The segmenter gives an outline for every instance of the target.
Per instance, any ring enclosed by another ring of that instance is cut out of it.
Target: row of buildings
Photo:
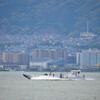
[[[29,66],[30,60],[29,54],[21,53],[13,53],[7,52],[3,52],[0,56],[0,68],[3,69],[1,68],[6,69],[11,69],[15,68],[13,69],[19,68],[20,65],[21,69],[25,69]]]
[[[76,56],[76,64],[80,66],[86,66],[90,67],[97,66],[100,64],[100,50],[95,50],[97,49],[92,50],[90,49],[88,50],[84,50],[80,53],[77,53]]]
[[[54,50],[56,49],[52,50],[35,49],[35,51],[34,49],[31,55],[24,53],[17,53],[3,52],[0,56],[0,66],[1,70],[3,68],[5,69],[10,68],[8,69],[16,68],[14,69],[18,68],[23,69],[32,68],[30,69],[35,68],[47,68],[49,66],[61,67],[64,66],[76,66],[85,67],[83,66],[91,67],[98,66],[100,63],[100,50],[95,49],[91,50],[92,49],[87,50],[83,50],[82,52],[74,54],[68,54],[66,50],[64,49]]]
[[[35,49],[37,50],[33,50],[32,55],[32,59],[39,58],[48,58],[55,59],[64,58],[62,59],[66,60],[67,51],[63,49],[56,49],[58,50],[54,49],[49,50],[47,49],[48,50],[44,49],[46,50],[42,49]]]

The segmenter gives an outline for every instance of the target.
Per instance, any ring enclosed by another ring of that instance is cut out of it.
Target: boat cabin
[[[77,76],[79,76],[81,72],[81,70],[71,70],[71,74]]]

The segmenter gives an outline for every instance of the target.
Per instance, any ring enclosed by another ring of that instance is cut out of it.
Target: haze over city
[[[85,68],[83,67],[92,68],[99,68],[100,66],[100,29],[99,31],[100,25],[100,14],[99,16],[100,10],[100,2],[97,0],[83,0],[85,1],[75,0],[51,0],[47,1],[43,0],[24,0],[16,1],[10,0],[8,3],[8,0],[1,0],[0,3],[0,10],[1,14],[0,21],[0,60],[1,70],[29,70],[27,69],[35,70],[39,70],[47,68],[51,66],[60,67],[66,67]],[[35,64],[40,62],[40,65]],[[87,58],[86,62],[83,60]],[[44,63],[47,65],[42,65]]]

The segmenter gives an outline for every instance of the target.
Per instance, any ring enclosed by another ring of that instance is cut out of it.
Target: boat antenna
[[[50,66],[50,72],[49,76],[51,76],[52,72],[55,70],[54,66]]]

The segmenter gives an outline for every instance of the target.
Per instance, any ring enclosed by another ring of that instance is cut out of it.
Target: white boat
[[[61,81],[72,80],[76,80],[85,79],[85,75],[81,76],[80,75],[81,71],[79,70],[72,70],[70,74],[66,75],[63,75],[61,72],[59,77],[58,77],[53,74],[50,74],[53,72],[50,72],[49,76],[48,74],[46,74],[38,76],[34,75],[35,76],[31,76],[29,75],[23,74],[23,76],[31,80],[48,80],[53,81],[51,80],[56,81]]]

